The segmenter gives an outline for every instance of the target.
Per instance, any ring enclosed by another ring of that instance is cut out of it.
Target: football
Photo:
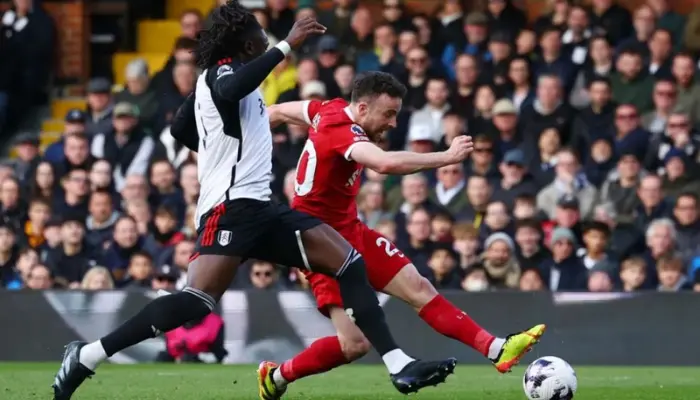
[[[533,400],[569,400],[573,399],[577,388],[577,377],[575,371],[567,362],[562,359],[557,357],[548,356],[537,359],[529,365],[525,372],[523,380],[523,389],[528,399]]]

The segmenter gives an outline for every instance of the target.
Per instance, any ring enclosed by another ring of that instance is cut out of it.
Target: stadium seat
[[[42,132],[40,135],[40,147],[42,151],[47,147],[60,139],[61,135],[61,132]]]
[[[143,53],[156,53],[163,52],[170,53],[176,40],[180,35],[181,30],[178,20],[143,20],[138,23],[138,52]]]
[[[205,17],[214,6],[215,1],[211,0],[168,0],[166,7],[166,18],[178,20],[184,11],[194,9],[199,10]]]
[[[64,119],[49,119],[51,120],[46,120],[42,122],[41,129],[42,132],[63,132],[65,124]]]
[[[86,100],[83,98],[65,98],[61,99],[56,99],[52,101],[51,106],[51,118],[61,120],[65,119],[65,116],[70,109],[76,108],[86,110],[87,108]]]
[[[151,76],[162,69],[171,55],[168,53],[115,53],[112,59],[112,65],[114,73],[116,85],[123,85],[125,82],[125,70],[128,63],[135,59],[140,58],[144,59],[148,65],[150,74]]]

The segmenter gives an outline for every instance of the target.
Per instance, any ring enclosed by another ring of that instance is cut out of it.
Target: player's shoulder
[[[242,65],[240,62],[231,58],[225,58],[220,60],[206,71],[207,76],[206,77],[207,82],[210,86],[215,80],[223,78],[227,76],[233,75]]]

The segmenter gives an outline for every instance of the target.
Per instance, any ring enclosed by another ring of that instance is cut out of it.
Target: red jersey
[[[304,116],[309,126],[309,136],[298,163],[295,184],[295,195],[291,207],[317,217],[339,231],[358,221],[358,214],[355,200],[360,188],[360,176],[364,167],[349,158],[352,149],[356,143],[369,141],[368,137],[361,127],[353,122],[352,115],[345,100],[335,99],[328,101],[308,101],[304,103]]]

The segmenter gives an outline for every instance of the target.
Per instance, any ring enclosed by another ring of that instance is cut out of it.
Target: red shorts
[[[393,243],[375,231],[363,224],[359,223],[353,227],[338,232],[363,256],[370,284],[377,291],[381,291],[403,267],[412,263],[403,253],[399,251]],[[304,272],[316,300],[319,311],[328,317],[327,307],[334,306],[343,308],[343,304],[339,285],[334,278],[319,273],[309,272]]]

